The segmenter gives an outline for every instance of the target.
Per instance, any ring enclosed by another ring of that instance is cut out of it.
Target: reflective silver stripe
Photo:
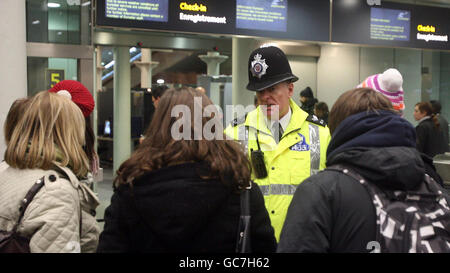
[[[244,141],[245,139],[245,126],[239,126],[238,129],[238,140],[240,141]]]
[[[284,184],[272,184],[271,186],[270,184],[271,193],[269,194],[276,195],[293,195],[295,191],[297,186],[296,185]]]
[[[249,128],[247,126],[243,126],[245,127],[245,133],[244,146],[244,150],[247,154],[248,152],[248,148],[249,132]]]
[[[318,126],[313,124],[309,124],[310,146],[310,174],[312,175],[316,174],[319,170],[320,166],[320,143],[319,128]]]
[[[297,187],[297,185],[283,184],[272,184],[269,186],[267,185],[259,186],[263,195],[267,196],[268,195],[293,195]]]
[[[248,153],[248,130],[247,126],[240,126],[238,129],[238,139],[243,146],[244,148],[245,153]]]
[[[260,189],[263,195],[269,195],[270,188],[268,187],[270,186],[259,186]]]

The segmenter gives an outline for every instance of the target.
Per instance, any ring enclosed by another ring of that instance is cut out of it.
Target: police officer
[[[309,115],[301,109],[292,99],[294,87],[292,83],[299,79],[292,73],[288,60],[283,51],[275,46],[257,48],[251,53],[248,64],[248,71],[249,82],[246,89],[256,92],[259,106],[244,117],[235,119],[225,130],[227,136],[242,142],[249,156],[253,166],[252,177],[259,186],[265,198],[265,203],[278,241],[280,234],[290,202],[298,184],[321,169],[325,168],[326,151],[330,138],[330,133],[324,122],[313,115]]]

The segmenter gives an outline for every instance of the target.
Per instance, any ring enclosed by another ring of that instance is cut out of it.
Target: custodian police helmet
[[[283,51],[277,47],[273,46],[262,47],[255,50],[250,54],[248,65],[248,72],[249,82],[246,89],[253,91],[261,91],[276,84],[289,80],[294,83],[299,78],[293,75],[287,58]]]

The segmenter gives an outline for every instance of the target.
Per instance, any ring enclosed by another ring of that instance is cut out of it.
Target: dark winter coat
[[[310,87],[309,86],[300,92],[300,97],[305,97],[306,99],[305,103],[301,103],[301,107],[300,108],[306,112],[311,115],[314,114],[314,106],[318,101],[314,96],[312,91]]]
[[[328,123],[328,118],[329,114],[327,112],[325,115],[321,116],[316,116],[321,119],[325,122],[326,126]]]
[[[160,252],[233,253],[235,250],[240,212],[240,196],[228,186],[216,179],[205,180],[200,177],[208,173],[206,165],[198,163],[189,163],[165,168],[151,172],[135,180],[133,187],[123,185],[116,189],[112,197],[111,204],[105,211],[105,225],[104,230],[100,237],[98,252]],[[276,248],[274,233],[269,217],[264,205],[263,195],[257,185],[253,184],[251,190],[251,239],[253,252],[274,252]]]
[[[306,112],[311,115],[314,114],[314,105],[319,101],[315,98],[307,98],[306,102],[302,104],[300,108]]]
[[[330,170],[325,170],[307,179],[299,185],[290,204],[278,247],[278,252],[368,252],[367,246],[369,242],[376,240],[376,217],[375,208],[368,192],[359,182],[342,173]],[[333,135],[327,151],[327,166],[341,164],[349,167],[371,182],[382,188],[409,190],[416,188],[423,180],[425,170],[434,168],[424,163],[421,156],[415,148],[415,130],[409,122],[395,114],[379,110],[379,114],[363,112],[349,117],[340,124]],[[432,177],[438,179],[437,175],[433,172]]]
[[[446,143],[447,143],[447,152],[450,151],[449,147],[448,146],[450,142],[449,137],[449,124],[447,120],[441,115],[443,114],[439,114],[437,115],[440,126],[444,134],[444,138]]]
[[[422,153],[424,153],[431,157],[433,157],[438,154],[442,154],[448,151],[448,144],[445,138],[445,134],[443,128],[442,130],[442,125],[438,128],[435,127],[433,120],[431,118],[424,120],[419,123],[416,128],[417,138],[417,149]]]

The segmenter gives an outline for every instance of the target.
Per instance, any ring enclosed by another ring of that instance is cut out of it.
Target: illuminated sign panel
[[[180,9],[183,10],[197,11],[202,12],[207,12],[207,8],[206,6],[202,4],[198,5],[197,3],[193,4],[189,4],[185,2],[181,2],[183,3],[180,3]]]
[[[182,12],[179,13],[179,21],[186,21],[195,23],[202,22],[200,23],[217,24],[227,24],[227,20],[226,16],[208,16],[207,13],[208,9],[206,5],[194,3],[195,4],[189,4],[185,2],[181,2],[179,6],[180,10],[188,12],[187,14]]]
[[[436,28],[433,26],[426,26],[418,25],[417,28],[418,31],[427,32],[435,32]]]
[[[237,0],[236,11],[237,9],[236,26],[237,28],[262,30],[279,31],[285,32],[287,29],[287,22],[288,0]]]
[[[131,1],[121,0],[106,0],[106,4],[105,9],[106,17],[116,19],[140,20],[153,21],[168,22],[168,0],[135,0]]]
[[[288,6],[288,0],[98,0],[96,10],[96,25],[100,27],[104,26],[111,27],[138,28],[152,30],[233,35],[239,35],[313,41],[329,41],[330,15],[330,0],[290,0]]]
[[[377,40],[387,40],[404,41],[408,41],[410,37],[410,11],[379,8],[371,8],[370,38]]]
[[[52,88],[58,83],[63,80],[65,80],[65,70],[59,69],[46,69],[47,88],[48,89]]]
[[[436,31],[436,27],[434,26],[428,26],[418,25],[417,28],[417,40],[422,40],[427,42],[431,41],[444,42],[448,42],[448,34],[443,35],[439,35]]]
[[[382,1],[380,5],[369,6],[365,1],[333,0],[332,42],[340,42],[362,44],[390,46],[394,47],[425,48],[433,49],[450,50],[450,44],[448,40],[450,33],[450,9],[406,4]]]
[[[109,27],[138,28],[152,30],[231,35],[239,35],[309,41],[326,41],[398,47],[441,49],[450,51],[450,44],[448,40],[450,33],[450,9],[413,5],[384,1],[333,0],[332,28],[330,37],[330,0],[164,0],[97,0],[95,25]]]

